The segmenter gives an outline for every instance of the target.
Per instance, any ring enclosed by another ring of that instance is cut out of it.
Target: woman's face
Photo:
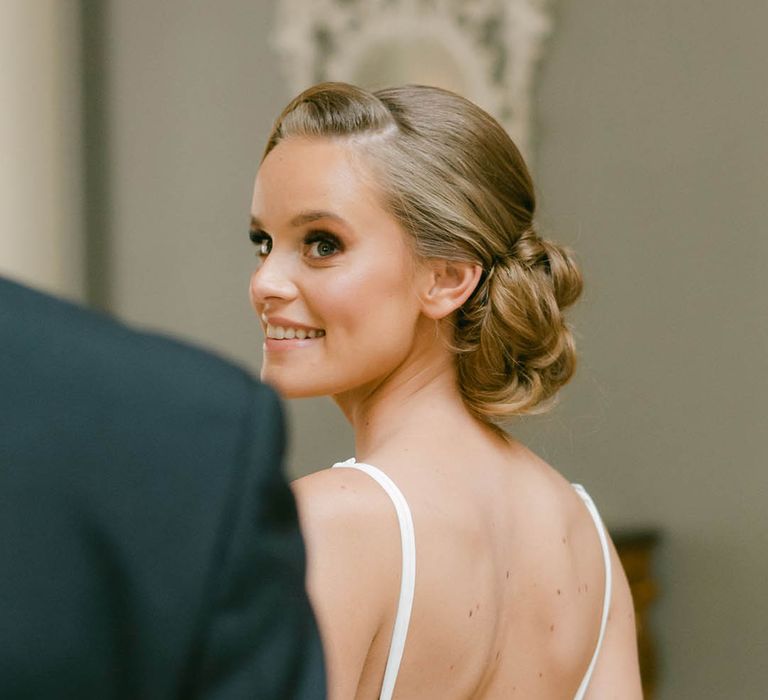
[[[287,397],[345,394],[356,389],[373,389],[405,363],[413,348],[420,308],[415,286],[417,265],[402,229],[382,205],[368,172],[349,144],[328,139],[291,137],[278,144],[263,161],[257,176],[253,194],[251,232],[258,260],[250,282],[250,298],[266,335],[261,377]]]

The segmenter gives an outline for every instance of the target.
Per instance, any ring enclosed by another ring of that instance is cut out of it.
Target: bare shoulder
[[[324,570],[330,566],[334,568],[336,579],[348,568],[356,571],[354,579],[363,584],[366,577],[375,577],[395,560],[399,560],[398,527],[395,511],[385,491],[367,475],[355,469],[325,469],[296,480],[292,484],[310,562],[310,573]]]
[[[326,469],[294,481],[292,486],[297,502],[302,530],[306,544],[308,566],[307,587],[319,625],[326,655],[330,698],[353,698],[370,647],[396,599],[401,555],[397,517],[387,493],[368,475],[354,469]]]
[[[360,536],[375,537],[383,533],[381,525],[396,521],[391,502],[385,491],[370,477],[357,469],[324,469],[293,481],[291,485],[303,524],[312,526],[314,532],[308,532],[307,536],[326,531],[336,531],[341,540],[337,544],[349,540],[350,544]]]

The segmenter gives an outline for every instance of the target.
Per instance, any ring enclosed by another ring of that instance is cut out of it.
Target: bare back
[[[377,465],[399,486],[412,512],[416,541],[416,585],[411,619],[394,698],[573,698],[595,652],[603,612],[605,568],[598,532],[585,504],[567,481],[520,445],[510,454],[487,455],[469,469],[449,464],[415,464],[403,459],[390,463],[383,455]],[[354,695],[340,693],[331,697],[379,698],[397,610],[402,555],[395,511],[381,487],[365,474],[336,469],[344,474],[319,473],[314,479],[326,482],[322,490],[346,490],[368,512],[358,521],[360,545],[373,553],[362,598],[349,591],[347,604],[379,611],[367,621],[369,639],[359,659]],[[603,645],[585,698],[640,697],[632,604],[621,566],[611,546],[614,572],[613,601]],[[351,665],[350,648],[339,649],[332,631],[326,639],[330,666]],[[321,629],[340,624],[338,619],[324,621],[323,590],[316,591]],[[333,615],[356,615],[355,610],[342,611],[340,601]],[[309,535],[310,553],[313,549],[313,535]]]

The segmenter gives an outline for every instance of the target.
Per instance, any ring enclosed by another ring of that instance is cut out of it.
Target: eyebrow
[[[347,227],[349,226],[345,219],[332,212],[323,210],[312,210],[302,212],[295,216],[290,222],[291,227],[297,227],[323,219],[329,219]],[[264,229],[264,225],[258,217],[251,216],[251,227],[259,229]]]

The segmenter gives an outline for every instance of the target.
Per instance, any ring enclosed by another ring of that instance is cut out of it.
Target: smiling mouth
[[[300,339],[298,340],[319,338],[325,336],[325,331],[321,329],[314,329],[298,328],[279,326],[275,326],[268,324],[266,328],[266,334],[267,338],[279,340],[285,340]]]

